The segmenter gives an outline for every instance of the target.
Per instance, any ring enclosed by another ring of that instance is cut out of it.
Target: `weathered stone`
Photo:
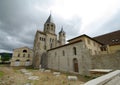
[[[40,72],[44,72],[46,70],[44,69],[40,69],[39,68]]]
[[[54,75],[60,75],[60,72],[53,72]]]
[[[39,77],[37,76],[31,76],[27,79],[32,80],[39,80]]]
[[[68,80],[77,80],[78,79],[77,76],[68,76]]]
[[[20,71],[23,73],[29,72],[25,69],[21,69]]]
[[[27,84],[23,84],[26,85],[34,85],[31,83],[25,83]]]
[[[32,76],[32,73],[30,72],[26,72],[25,75],[30,76]]]
[[[52,71],[50,70],[46,70],[43,72],[48,72],[48,73]]]

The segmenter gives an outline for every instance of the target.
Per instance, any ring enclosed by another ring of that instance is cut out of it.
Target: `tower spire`
[[[55,34],[55,25],[53,21],[51,13],[50,14],[44,25],[44,32],[49,33]]]
[[[61,28],[61,31],[58,33],[65,33],[63,29],[63,25]]]
[[[47,20],[46,19],[46,23],[53,23],[52,14],[51,16],[51,12],[50,10],[50,14]]]

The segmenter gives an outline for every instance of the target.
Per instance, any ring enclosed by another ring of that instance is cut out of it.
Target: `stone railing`
[[[91,80],[87,82],[84,85],[116,85],[115,83],[119,83],[118,81],[119,81],[120,78],[119,77],[120,77],[120,70],[116,70],[117,71],[111,72],[112,73],[107,74],[92,80]],[[118,84],[117,84],[118,85]],[[120,84],[119,85],[120,85]]]

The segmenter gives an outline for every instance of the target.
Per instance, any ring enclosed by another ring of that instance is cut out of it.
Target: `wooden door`
[[[78,65],[78,61],[75,57],[73,60],[74,72],[79,72]]]

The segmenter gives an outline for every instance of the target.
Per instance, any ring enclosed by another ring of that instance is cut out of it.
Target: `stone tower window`
[[[49,26],[49,24],[46,25]]]
[[[53,27],[53,24],[50,26]]]
[[[77,54],[76,49],[76,47],[73,47],[73,52],[75,56]]]

